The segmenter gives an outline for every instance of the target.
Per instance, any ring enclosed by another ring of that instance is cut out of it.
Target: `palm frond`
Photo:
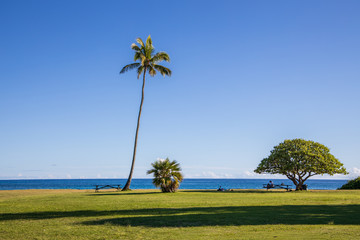
[[[160,72],[162,76],[168,75],[166,76],[171,76],[172,73],[171,70],[165,67],[160,65],[154,64],[153,67]]]
[[[177,181],[181,182],[183,179],[183,174],[182,176],[181,172],[174,172],[172,173],[173,177],[177,179]]]
[[[157,53],[153,56],[152,61],[153,63],[157,63],[163,61],[171,62],[170,61],[170,59],[169,55],[165,52],[159,52]]]
[[[155,76],[156,74],[156,70],[152,67],[154,66],[149,65],[148,67],[149,71],[149,73],[151,76]]]
[[[152,42],[151,35],[149,35],[146,41],[146,45],[150,47],[151,45],[152,47]]]
[[[120,72],[120,74],[124,73],[135,68],[136,68],[140,66],[140,63],[131,63],[133,64],[129,64],[125,66],[124,66]]]
[[[142,46],[140,47],[145,47],[144,43],[141,38],[137,38],[136,41]]]
[[[134,61],[140,60],[141,61],[146,58],[142,52],[140,51],[136,51],[134,57]]]
[[[148,60],[152,60],[151,59],[155,50],[152,46],[150,47],[146,46],[144,50],[144,54]]]
[[[151,169],[147,171],[146,174],[150,174],[155,173],[156,170],[155,169]]]
[[[136,51],[141,51],[140,47],[134,43],[132,43],[131,48],[132,49]]]
[[[138,72],[137,78],[139,79],[140,76],[144,69],[144,66],[141,66],[137,69],[137,74]],[[138,64],[140,65],[140,63]]]
[[[154,51],[154,46],[153,48],[151,36],[150,34],[146,40],[145,46],[144,49],[144,55],[149,59],[151,59],[152,56]]]

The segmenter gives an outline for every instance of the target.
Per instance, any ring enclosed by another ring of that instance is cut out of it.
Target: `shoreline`
[[[95,189],[14,189],[12,190],[0,190],[0,193],[9,192],[17,192],[15,191],[22,192],[55,192],[53,193],[60,192],[86,192],[99,193],[105,192],[112,193],[120,193],[127,194],[125,193],[144,192],[157,192],[161,193],[160,189],[133,189],[129,191],[119,191],[111,189],[102,189],[97,192],[95,192]],[[217,189],[180,189],[175,192],[210,192],[229,193],[250,192],[307,192],[324,192],[329,191],[327,192],[340,191],[360,191],[356,189],[311,189],[300,191],[295,191],[294,189],[291,191],[287,191],[283,189],[272,189],[268,190],[266,189],[233,189],[233,191],[217,191]]]
[[[82,179],[76,180],[72,179],[60,180],[56,179],[48,180],[39,180],[0,180],[0,190],[17,190],[40,189],[63,189],[86,190],[92,190],[96,188],[96,186],[104,186],[108,185],[121,188],[124,186],[125,180],[123,179]],[[179,190],[214,190],[219,188],[220,186],[225,189],[263,189],[264,184],[266,184],[270,181],[266,179],[184,179],[180,186]],[[324,180],[310,179],[306,181],[309,190],[336,190],[349,181],[345,180]],[[133,179],[131,186],[132,190],[155,190],[156,188],[153,184],[151,179]],[[295,188],[294,184],[288,179],[273,179],[274,184],[283,184],[288,185],[293,189]]]

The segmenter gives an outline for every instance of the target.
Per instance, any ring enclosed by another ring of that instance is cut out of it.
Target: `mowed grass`
[[[161,193],[155,190],[139,190],[127,192],[117,192],[105,191],[96,193],[89,190],[21,190],[19,191],[0,191],[0,239],[360,239],[360,191],[311,191],[297,192],[250,190],[240,190],[232,192],[200,191],[182,191],[175,193]]]

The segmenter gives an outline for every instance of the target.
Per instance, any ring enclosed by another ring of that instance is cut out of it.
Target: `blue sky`
[[[151,1],[44,1],[13,1],[0,2],[0,179],[33,178],[87,178],[108,177],[127,178],[130,167],[137,114],[140,100],[141,83],[133,71],[119,76],[120,69],[134,59],[130,46],[138,36],[145,39],[150,33],[157,51],[165,51],[171,56],[171,64],[165,64],[174,71],[171,78],[156,77],[147,79],[134,177],[148,177],[145,172],[156,159],[169,157],[180,162],[186,177],[228,177],[232,178],[261,177],[252,173],[261,160],[269,155],[271,148],[286,139],[301,138],[317,141],[329,147],[351,174],[344,178],[352,178],[360,174],[360,160],[358,152],[360,148],[360,27],[360,1]]]

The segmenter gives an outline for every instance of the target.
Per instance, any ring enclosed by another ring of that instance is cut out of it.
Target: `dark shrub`
[[[357,178],[349,181],[340,188],[338,189],[360,189],[360,177]]]

